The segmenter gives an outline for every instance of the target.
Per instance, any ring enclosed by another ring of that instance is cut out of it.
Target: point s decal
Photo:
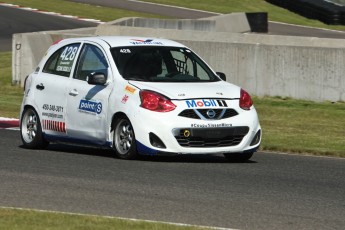
[[[91,101],[84,99],[83,98],[80,102],[79,106],[79,110],[83,112],[85,112],[93,114],[100,114],[102,111],[102,103],[100,102]]]

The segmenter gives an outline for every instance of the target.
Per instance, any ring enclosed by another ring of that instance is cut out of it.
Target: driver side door
[[[100,144],[105,144],[106,136],[109,131],[107,124],[107,115],[108,99],[112,88],[112,84],[96,85],[92,85],[88,84],[87,79],[90,74],[101,73],[105,75],[107,79],[112,79],[108,60],[102,47],[97,44],[88,43],[84,43],[77,63],[75,71],[67,90],[67,111],[69,111],[67,120],[68,134],[70,138],[79,140],[82,142]]]

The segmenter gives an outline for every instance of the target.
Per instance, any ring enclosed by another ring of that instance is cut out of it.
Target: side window
[[[210,78],[210,77],[204,68],[203,68],[199,65],[197,65],[197,69],[198,77],[202,80],[209,80]]]
[[[76,58],[80,43],[76,43],[74,44],[70,44],[61,48],[58,50],[52,55],[49,58],[45,64],[43,68],[42,72],[47,73],[68,77],[70,74],[74,61]]]
[[[89,44],[85,44],[83,47],[76,71],[74,78],[77,79],[82,80],[86,80],[87,76],[92,73],[94,72],[103,73],[107,78],[108,72],[108,68],[109,66],[105,57],[104,53],[97,47],[93,45]]]
[[[182,53],[178,51],[171,51],[171,54],[174,60],[176,67],[177,71],[183,74],[193,74],[191,73],[190,72],[189,63],[190,61],[187,56]]]
[[[211,79],[205,68],[199,64],[201,62],[197,62],[190,52],[189,53],[188,50],[183,53],[183,52],[172,51],[171,53],[175,63],[177,71],[181,73],[186,75],[190,75],[198,78],[202,80],[207,80]]]

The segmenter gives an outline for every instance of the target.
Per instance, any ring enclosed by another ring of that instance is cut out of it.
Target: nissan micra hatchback
[[[119,158],[133,159],[139,154],[153,155],[188,154],[223,154],[227,159],[243,161],[248,160],[259,147],[261,140],[261,130],[257,114],[250,96],[246,91],[237,86],[225,81],[225,75],[214,71],[188,47],[170,40],[132,37],[120,37],[92,37],[65,39],[52,45],[35,70],[25,80],[25,91],[21,109],[20,133],[24,146],[28,148],[44,148],[51,142],[57,141],[111,147]]]

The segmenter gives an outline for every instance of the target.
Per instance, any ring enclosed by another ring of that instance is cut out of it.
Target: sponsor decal
[[[48,117],[48,118],[63,119],[63,115],[61,114],[52,113],[48,112],[50,113],[46,112],[42,112],[42,116]]]
[[[133,94],[135,93],[136,89],[135,88],[128,85],[125,87],[125,91],[130,93]]]
[[[228,107],[226,102],[225,100],[207,99],[203,99],[199,100],[187,100],[186,102],[186,106],[187,104],[188,108],[197,108],[214,107]]]
[[[125,104],[128,100],[129,98],[129,96],[128,95],[124,95],[121,101],[121,102]]]
[[[120,53],[125,53],[123,54],[130,53],[131,53],[131,50],[129,49],[120,49]]]
[[[42,126],[43,130],[50,130],[63,133],[66,133],[66,123],[64,122],[55,121],[51,120],[47,120],[43,119],[42,122]]]
[[[102,103],[100,102],[91,101],[84,99],[83,98],[80,102],[79,106],[79,110],[83,112],[85,112],[93,114],[100,114],[102,111]]]
[[[191,124],[191,128],[213,128],[228,127],[232,127],[232,124],[226,123],[214,124],[208,123],[210,124]]]
[[[138,39],[130,39],[133,41],[129,42],[134,45],[144,45],[142,44],[149,45],[163,45],[163,43],[158,41],[154,41],[153,39],[148,39],[144,40]]]
[[[54,112],[63,112],[64,108],[62,107],[64,106],[54,105],[43,104],[43,110],[53,111]]]

